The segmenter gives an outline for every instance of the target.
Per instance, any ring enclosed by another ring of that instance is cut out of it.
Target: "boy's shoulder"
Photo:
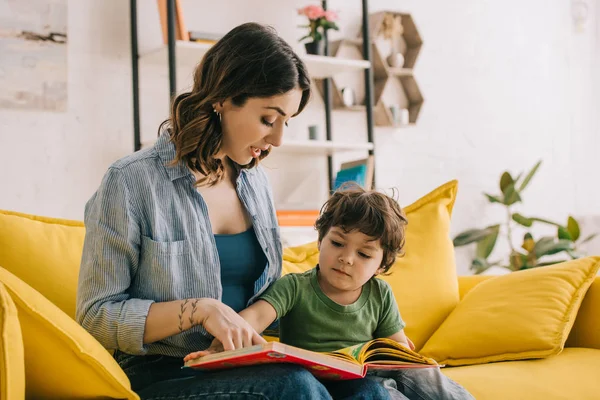
[[[310,283],[310,280],[312,276],[315,272],[316,268],[312,268],[308,270],[303,272],[298,272],[288,273],[280,278],[279,279],[278,281],[286,280],[291,281],[289,280],[294,281],[299,283],[303,283],[305,282]]]
[[[370,281],[372,286],[372,290],[374,289],[381,293],[383,296],[388,295],[393,295],[393,290],[390,284],[386,281],[378,277],[373,277]]]

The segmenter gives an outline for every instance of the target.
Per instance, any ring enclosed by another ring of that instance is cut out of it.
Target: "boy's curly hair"
[[[395,261],[397,256],[402,255],[405,242],[405,227],[408,222],[404,213],[395,199],[383,193],[373,190],[366,190],[354,183],[344,185],[333,194],[321,209],[320,215],[315,223],[315,227],[318,232],[318,240],[321,241],[332,227],[338,227],[347,232],[357,230],[368,236],[378,239],[383,250],[383,257],[381,265],[385,273],[389,270]]]

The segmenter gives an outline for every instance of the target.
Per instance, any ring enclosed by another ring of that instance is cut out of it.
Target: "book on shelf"
[[[324,379],[341,380],[362,378],[371,370],[390,370],[412,368],[433,368],[442,367],[436,361],[407,348],[390,339],[381,338],[336,351],[324,353],[314,352],[278,342],[273,342],[235,350],[217,353],[189,360],[184,364],[184,368],[192,368],[207,371],[270,363],[289,363],[301,365],[318,378]]]
[[[365,189],[370,190],[373,184],[374,166],[374,159],[372,155],[367,157],[367,158],[345,163],[342,164],[340,169],[336,175],[333,187],[334,191],[341,187],[344,183],[351,182],[355,182]]]
[[[189,40],[193,42],[210,44],[214,44],[224,36],[218,33],[199,31],[189,31]]]
[[[190,38],[185,25],[182,6],[180,0],[175,0],[175,40],[188,41],[190,40]],[[161,23],[163,40],[164,44],[168,44],[168,23],[167,0],[157,0],[160,21]]]
[[[277,209],[276,214],[278,221],[279,226],[300,226],[309,227],[314,225],[319,215],[320,210],[316,209]]]

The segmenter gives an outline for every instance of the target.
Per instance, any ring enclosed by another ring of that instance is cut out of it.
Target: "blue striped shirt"
[[[108,349],[118,349],[131,355],[158,354],[181,357],[191,352],[208,347],[212,338],[202,327],[198,326],[155,343],[144,345],[143,338],[146,318],[151,304],[179,299],[208,297],[220,300],[222,295],[219,259],[214,237],[210,225],[207,206],[194,186],[195,178],[189,169],[181,162],[174,166],[168,166],[175,157],[175,148],[167,133],[163,133],[152,148],[137,152],[114,163],[107,171],[99,188],[86,205],[84,218],[86,230],[77,295],[77,321]],[[266,175],[260,166],[252,169],[242,169],[236,181],[236,189],[240,200],[251,217],[257,238],[266,255],[267,263],[263,273],[255,283],[253,301],[281,274],[282,248],[270,186]]]

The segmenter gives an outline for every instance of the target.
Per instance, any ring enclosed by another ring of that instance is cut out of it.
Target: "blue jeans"
[[[313,400],[328,399],[360,399],[367,400],[390,399],[388,392],[380,382],[372,379],[320,382],[310,373],[300,366],[289,364],[276,364],[253,366],[213,372],[202,372],[189,369],[181,369],[183,363],[181,358],[156,355],[148,356],[133,356],[116,351],[115,358],[129,378],[133,390],[143,399],[164,400],[175,399],[179,400],[198,399],[256,399],[267,400],[284,399],[288,400],[299,399]]]
[[[145,356],[133,356],[117,351],[115,358],[129,378],[133,390],[143,399],[163,400],[176,399],[180,400],[197,399],[260,399],[265,400],[286,399],[328,399],[373,399],[460,400],[473,398],[466,390],[445,376],[437,369],[393,371],[383,371],[370,374],[364,379],[337,381],[320,381],[302,367],[290,364],[276,364],[253,366],[213,372],[202,372],[190,369],[181,369],[183,363],[181,358],[157,355]]]

